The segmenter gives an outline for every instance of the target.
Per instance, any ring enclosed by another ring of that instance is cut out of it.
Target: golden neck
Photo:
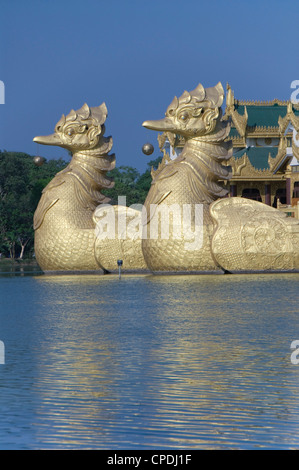
[[[176,161],[187,166],[190,172],[190,176],[194,182],[194,188],[198,189],[199,193],[204,194],[206,202],[209,203],[218,198],[226,195],[227,191],[219,184],[219,180],[228,180],[231,176],[231,168],[221,164],[231,158],[232,152],[232,147],[230,142],[223,142],[223,140],[202,138],[198,137],[187,140],[182,152]]]
[[[112,180],[106,177],[106,173],[115,167],[115,154],[108,154],[106,151],[111,149],[111,142],[109,141],[108,145],[102,145],[92,149],[73,152],[72,160],[64,171],[76,179],[79,183],[76,187],[76,193],[80,200],[85,204],[92,207],[104,202],[109,202],[110,199],[101,194],[101,190],[111,188],[115,185]]]

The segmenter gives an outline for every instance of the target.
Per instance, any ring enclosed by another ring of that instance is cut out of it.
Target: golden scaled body
[[[145,234],[142,241],[142,249],[145,260],[150,269],[155,272],[222,272],[221,267],[215,262],[211,249],[211,241],[214,229],[214,223],[209,210],[211,202],[226,195],[227,191],[217,184],[218,179],[230,179],[230,168],[221,164],[232,156],[232,144],[224,142],[230,131],[230,123],[221,121],[221,106],[224,94],[220,83],[214,87],[205,89],[200,85],[190,93],[184,92],[179,99],[175,98],[168,108],[164,119],[157,121],[146,121],[143,125],[148,128],[163,131],[171,139],[171,134],[179,134],[185,137],[186,143],[181,154],[173,160],[165,159],[154,174],[152,184],[144,205],[147,212],[147,220],[144,228]],[[151,236],[152,227],[156,222],[160,212],[161,224],[169,223],[169,237],[163,237],[163,232],[159,229],[156,237]],[[168,220],[162,220],[164,212],[168,213]]]
[[[167,109],[165,118],[157,121],[146,121],[143,125],[148,128],[164,132],[159,140],[163,143],[166,137],[172,142],[175,135],[183,136],[186,143],[181,154],[172,161],[165,154],[161,166],[154,172],[152,184],[145,202],[147,217],[144,226],[144,236],[142,242],[142,249],[145,260],[150,269],[155,272],[260,272],[295,271],[299,270],[299,222],[264,204],[242,198],[227,198],[227,193],[217,181],[231,178],[231,169],[224,164],[232,155],[231,143],[225,141],[230,131],[230,123],[222,119],[221,107],[224,95],[223,87],[219,82],[215,87],[204,89],[201,84],[194,90],[174,99]],[[156,231],[156,237],[151,236],[153,226],[166,209],[167,217]],[[188,225],[184,225],[183,213],[186,206],[192,209]],[[168,236],[164,237],[161,228],[165,222],[169,225]],[[196,208],[201,209],[201,217],[196,217]],[[191,243],[190,233],[195,234]]]
[[[92,222],[92,211],[79,207],[75,196],[74,198],[76,181],[68,174],[64,177],[64,182],[59,186],[50,186],[43,195],[34,217],[35,227],[35,252],[37,260],[41,268],[45,271],[50,271],[95,270],[100,269],[96,262],[93,247],[95,240],[95,231]]]
[[[297,271],[299,267],[299,220],[286,216],[286,214],[259,202],[243,198],[234,197],[216,201],[212,204],[210,209],[215,225],[214,233],[211,244],[211,249],[217,264],[227,271],[232,273],[253,272],[268,272]]]
[[[168,108],[164,120],[143,122],[145,127],[163,132],[161,142],[167,136],[171,143],[174,135],[182,135],[186,142],[182,153],[172,160],[165,155],[158,169],[152,173],[152,184],[143,207],[141,211],[123,206],[112,206],[101,191],[112,187],[113,183],[105,174],[115,166],[115,156],[109,153],[112,147],[112,139],[104,137],[107,110],[105,104],[93,109],[85,105],[77,111],[72,111],[57,123],[54,134],[44,137],[36,137],[34,141],[47,145],[58,145],[72,151],[72,160],[64,170],[57,174],[44,190],[34,216],[36,259],[45,272],[78,272],[91,271],[118,272],[117,260],[123,260],[123,272],[187,273],[260,272],[299,271],[299,221],[289,218],[277,210],[260,203],[242,198],[226,198],[227,192],[218,182],[231,177],[231,169],[225,164],[232,156],[232,145],[226,141],[230,130],[230,123],[222,119],[221,107],[224,95],[222,86],[219,82],[215,87],[204,89],[201,84],[193,91],[174,99]]]
[[[115,156],[109,153],[112,147],[112,138],[107,138],[103,136],[105,129],[104,123],[107,116],[107,109],[104,103],[96,108],[89,108],[86,104],[79,110],[70,112],[68,116],[63,116],[56,125],[54,135],[36,137],[34,141],[47,145],[58,145],[68,149],[72,152],[72,160],[64,170],[57,174],[44,190],[34,216],[35,242],[35,250],[36,258],[41,268],[46,272],[116,270],[118,258],[123,260],[124,269],[141,270],[146,268],[142,255],[140,240],[133,241],[135,257],[124,249],[122,241],[117,239],[109,240],[109,248],[104,240],[99,242],[96,236],[96,222],[95,211],[97,207],[106,205],[110,200],[102,194],[101,190],[110,188],[114,184],[105,174],[115,166]],[[103,252],[101,247],[103,243]]]

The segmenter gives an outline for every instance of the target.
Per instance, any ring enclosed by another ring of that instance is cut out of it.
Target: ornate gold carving
[[[234,149],[235,148],[245,148],[246,146],[246,141],[245,137],[237,136],[229,136],[227,139],[227,141],[232,141]]]
[[[252,166],[246,153],[239,159],[232,158],[232,143],[227,141],[230,130],[230,117],[243,136],[246,128],[247,112],[242,116],[235,112],[233,92],[228,88],[227,115],[223,119],[221,107],[224,96],[223,86],[219,82],[215,87],[205,88],[200,84],[191,92],[185,91],[181,97],[174,99],[167,109],[165,118],[159,121],[147,121],[142,124],[146,127],[163,132],[158,142],[162,148],[167,138],[172,146],[184,143],[182,153],[172,160],[165,150],[163,158],[157,170],[152,170],[152,183],[142,211],[124,206],[112,206],[100,190],[112,187],[113,183],[105,174],[115,166],[115,155],[110,153],[113,139],[104,137],[107,109],[104,103],[96,108],[89,108],[86,104],[80,109],[62,117],[56,126],[54,134],[44,137],[36,137],[34,141],[47,145],[59,145],[71,151],[73,156],[70,164],[53,179],[44,190],[34,217],[36,259],[44,271],[117,271],[117,259],[123,259],[123,271],[138,272],[149,269],[155,272],[221,272],[225,270],[233,272],[256,271],[299,270],[299,221],[286,217],[282,212],[260,203],[242,198],[225,198],[229,190],[221,182],[230,180],[233,171],[234,178],[252,178],[256,187],[262,188],[262,180],[271,179],[286,151],[286,138],[281,139],[277,156],[269,159],[270,169],[258,170]],[[168,214],[165,220],[163,210]]]
[[[214,257],[219,265],[224,269],[230,272],[265,271],[287,271],[299,269],[299,220],[287,218],[285,214],[273,208],[258,202],[241,198],[230,198],[217,201],[211,205],[211,214],[217,224],[211,244]]]
[[[241,137],[244,137],[246,133],[247,122],[248,120],[248,115],[246,106],[245,106],[243,115],[241,115],[237,112],[235,108],[235,104],[234,95],[229,84],[227,84],[227,96],[226,101],[227,99],[226,109],[225,113],[224,118],[227,119],[231,117],[233,123]]]
[[[281,137],[279,144],[278,151],[276,157],[271,157],[271,155],[269,152],[268,162],[270,170],[270,172],[274,173],[279,167],[279,166],[286,155],[287,149],[287,138],[285,137]]]
[[[162,170],[165,166],[165,165],[171,161],[171,159],[169,155],[166,151],[167,150],[163,149],[163,157],[156,170],[153,168],[151,168],[151,176],[153,180]]]
[[[293,111],[293,107],[294,105],[290,102],[288,102],[287,109],[287,114],[283,117],[279,116],[278,123],[281,134],[284,134],[287,128],[290,123],[292,124],[295,130],[299,132],[299,116],[296,116]]]
[[[268,100],[241,100],[237,99],[235,100],[235,104],[239,105],[248,106],[272,106],[276,104],[277,104],[281,106],[286,106],[289,102],[290,101],[277,99],[275,98],[276,99]]]
[[[97,263],[107,271],[112,272],[116,270],[116,261],[120,259],[123,261],[122,272],[137,272],[141,270],[148,270],[143,256],[141,244],[142,232],[142,212],[131,208],[119,205],[118,206],[100,205],[96,210],[93,216],[93,219],[97,226],[104,228],[106,221],[113,221],[107,227],[107,233],[102,236],[103,232],[100,234],[96,232],[95,242],[94,247]]]
[[[195,272],[210,271],[214,272],[220,269],[215,263],[210,248],[210,239],[213,229],[213,225],[209,212],[209,204],[216,199],[227,194],[227,190],[217,183],[220,178],[226,180],[231,176],[230,168],[221,164],[230,158],[232,153],[231,143],[224,142],[230,131],[230,123],[221,119],[221,105],[223,101],[224,94],[222,86],[219,82],[215,87],[204,89],[201,83],[196,89],[189,93],[185,91],[180,98],[175,98],[166,111],[166,117],[159,121],[146,121],[143,125],[147,128],[182,136],[185,140],[185,145],[180,155],[173,160],[165,162],[153,175],[153,181],[144,205],[148,215],[153,205],[156,210],[155,214],[163,210],[169,210],[176,205],[180,215],[169,219],[169,237],[164,240],[160,232],[156,238],[151,237],[151,230],[153,226],[154,218],[148,216],[144,228],[144,237],[142,241],[142,247],[145,260],[151,270],[157,272]],[[185,205],[192,209],[192,217],[190,225],[195,234],[197,229],[202,233],[202,241],[190,250],[189,241],[181,217]],[[195,215],[196,205],[202,208],[203,225],[201,226],[202,220],[197,220]],[[175,234],[175,229],[177,228],[180,235]]]
[[[267,169],[258,169],[253,166],[250,161],[246,152],[239,158],[232,157],[228,162],[232,169],[233,178],[240,177],[240,176],[248,178],[249,177],[256,177],[261,178],[270,177],[274,174],[271,170]],[[270,159],[270,153],[269,156]]]
[[[241,175],[241,171],[248,165],[252,166],[251,165],[251,164],[248,157],[246,153],[243,156],[237,159],[233,157],[229,160],[229,163],[232,169],[232,176],[239,176]]]
[[[293,138],[292,145],[292,151],[293,155],[297,160],[299,165],[299,148],[296,144]],[[298,131],[296,139],[299,140],[299,133]]]
[[[103,103],[100,107],[90,108],[85,104],[77,111],[72,110],[65,118],[64,114],[56,126],[54,134],[47,136],[35,137],[33,141],[47,145],[58,145],[72,151],[72,160],[64,170],[57,174],[44,190],[34,216],[35,240],[35,252],[37,261],[44,271],[90,271],[102,269],[108,270],[105,264],[107,257],[102,258],[101,247],[101,240],[97,240],[95,235],[96,221],[94,217],[94,212],[98,205],[107,204],[110,200],[100,192],[103,188],[111,188],[114,184],[105,174],[115,166],[115,156],[109,153],[112,147],[112,138],[104,137],[105,126],[104,125],[107,115],[107,106]],[[144,259],[140,260],[141,241],[137,239],[131,243],[136,245],[135,250],[137,254],[134,262],[125,263],[130,256],[124,257],[124,269],[141,269],[145,268]],[[115,240],[114,249],[110,250],[109,269],[114,266],[117,270],[117,260],[124,256],[122,244]],[[103,250],[107,249],[105,242],[103,242]]]
[[[279,137],[280,135],[279,126],[247,126],[246,133],[247,136],[250,137],[260,138],[265,137],[270,137],[268,136],[275,137],[273,136]]]
[[[285,137],[281,137],[279,144],[277,155],[273,158],[269,152],[268,160],[269,168],[262,169],[258,169],[254,167],[251,163],[249,158],[246,152],[239,158],[233,156],[228,162],[232,169],[233,178],[243,177],[244,178],[271,178],[275,177],[274,173],[279,167],[286,154],[287,146],[287,140]]]

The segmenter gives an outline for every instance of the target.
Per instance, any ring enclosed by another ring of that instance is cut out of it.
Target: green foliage
[[[109,177],[113,180],[115,184],[114,188],[103,192],[106,195],[111,198],[111,204],[117,204],[119,196],[126,196],[126,205],[130,206],[133,204],[143,204],[144,202],[150,187],[152,179],[151,174],[151,168],[156,169],[162,158],[163,157],[158,157],[158,158],[149,162],[148,167],[144,173],[140,174],[136,169],[129,166],[121,166],[110,171],[107,175]]]
[[[0,252],[3,256],[12,258],[25,256],[32,257],[34,246],[33,215],[41,196],[42,191],[57,173],[66,167],[68,163],[62,159],[56,160],[46,160],[44,164],[39,167],[34,164],[33,157],[25,153],[0,151]],[[155,160],[150,161],[145,172],[141,175],[135,168],[128,166],[121,166],[113,170],[107,175],[115,181],[114,189],[106,190],[105,194],[111,198],[111,204],[118,204],[118,196],[126,196],[126,206],[134,204],[143,204],[151,184],[151,167],[156,168],[163,157],[159,157]]]
[[[68,163],[61,160],[54,160],[46,161],[42,167],[37,167],[33,161],[33,157],[25,153],[0,151],[0,251],[3,256],[16,257],[30,256],[33,252],[33,242],[34,238],[33,225],[33,215],[41,195],[42,190],[55,175],[59,171],[63,169]]]

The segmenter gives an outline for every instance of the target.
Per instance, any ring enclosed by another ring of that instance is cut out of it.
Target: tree
[[[163,158],[161,156],[156,159],[149,162],[148,167],[144,173],[140,174],[137,169],[129,166],[123,166],[117,167],[109,172],[107,176],[113,179],[115,184],[113,189],[103,191],[104,194],[111,198],[111,204],[117,204],[119,196],[126,196],[126,205],[129,206],[133,204],[143,204],[150,188],[152,179],[151,174],[151,168],[156,169]]]
[[[6,256],[23,258],[25,254],[25,249],[29,253],[33,251],[33,242],[34,238],[33,223],[33,215],[41,195],[42,190],[58,171],[62,170],[67,164],[61,160],[54,160],[46,161],[42,167],[36,167],[33,161],[33,157],[25,153],[15,152],[0,151],[0,251]]]
[[[69,163],[61,159],[46,160],[42,166],[38,167],[33,163],[33,156],[19,152],[0,151],[0,252],[12,258],[19,257],[20,259],[33,253],[34,247],[33,215],[40,199],[42,191],[57,173],[65,168]],[[151,174],[151,168],[156,169],[162,158],[161,156],[149,162],[148,167],[144,173],[140,174],[138,170],[130,166],[120,166],[109,172],[107,176],[113,179],[115,184],[114,188],[102,192],[111,198],[111,204],[118,204],[118,196],[126,196],[126,206],[134,204],[143,204],[150,187],[152,179]]]

